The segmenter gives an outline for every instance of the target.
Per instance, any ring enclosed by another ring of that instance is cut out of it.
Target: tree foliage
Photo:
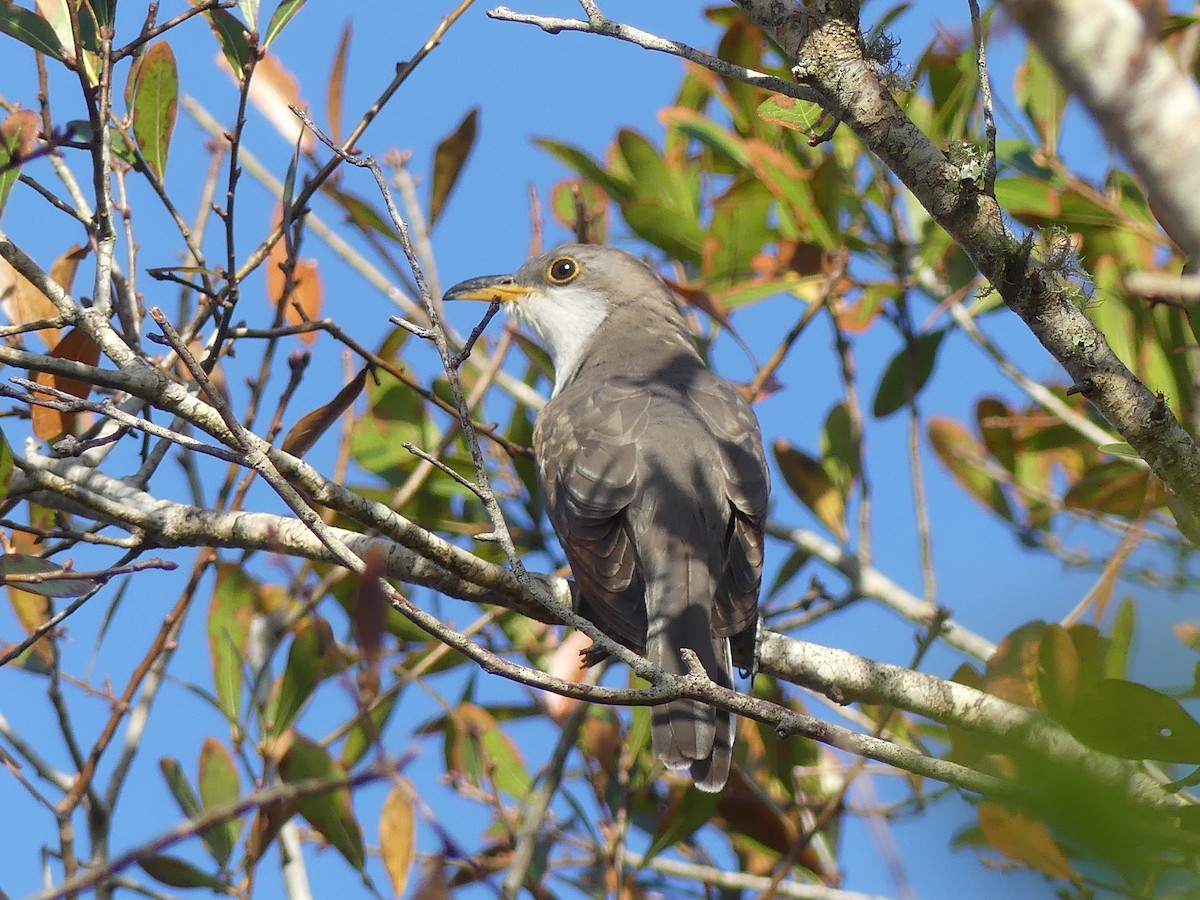
[[[1149,685],[1133,665],[1143,608],[1165,591],[1194,592],[1193,545],[1200,532],[1196,386],[1195,239],[1133,150],[1131,171],[1068,161],[1069,83],[1118,147],[1123,135],[1076,60],[1033,32],[1010,90],[992,82],[980,56],[1001,10],[902,59],[887,30],[905,6],[860,15],[856,2],[798,7],[781,19],[755,0],[704,10],[717,36],[710,55],[618,27],[587,2],[583,21],[493,11],[497,33],[526,23],[628,40],[689,58],[655,129],[620,128],[601,154],[556,135],[536,142],[566,176],[536,200],[532,248],[555,235],[623,244],[654,262],[693,316],[702,350],[714,360],[756,320],[746,396],[776,410],[806,389],[781,377],[801,343],[838,375],[838,395],[815,423],[763,416],[778,476],[759,672],[746,696],[659,672],[595,631],[572,599],[543,511],[529,447],[532,421],[550,384],[544,351],[486,316],[468,337],[445,325],[437,291],[436,230],[470,166],[485,109],[464,109],[449,134],[406,136],[433,158],[427,179],[366,131],[377,111],[344,120],[350,39],[345,31],[325,85],[300,84],[271,46],[294,18],[321,14],[301,1],[197,3],[163,21],[99,0],[0,6],[4,57],[39,71],[41,95],[0,95],[0,361],[6,368],[0,478],[3,488],[4,686],[35,684],[55,726],[28,727],[0,716],[7,796],[22,796],[49,852],[44,897],[190,887],[249,897],[279,879],[299,898],[317,847],[339,857],[341,877],[379,895],[435,896],[484,884],[509,896],[696,894],[707,889],[817,897],[840,883],[851,818],[898,825],[955,796],[971,815],[942,841],[1042,876],[1063,896],[1186,896],[1198,889],[1191,771],[1200,761],[1200,726],[1187,709],[1200,688],[1184,654],[1200,652],[1200,628],[1176,607],[1171,676]],[[1019,545],[1095,577],[1059,621],[1015,615],[993,636],[971,631],[937,593],[927,483],[948,477]],[[657,766],[649,749],[649,704],[687,694],[740,713],[735,774],[721,796],[702,795]],[[865,607],[891,609],[896,634],[916,647],[903,667],[804,641],[805,628]],[[878,478],[911,481],[921,589],[910,592],[878,568],[874,548],[898,527],[873,512]],[[1194,93],[1200,20],[1153,7],[1137,45]],[[928,412],[940,384],[975,381],[946,362],[952,347],[973,346],[1013,387],[975,397],[970,416]],[[236,113],[223,123],[190,95],[182,42],[209,40],[237,95]],[[114,680],[78,649],[104,646],[134,597],[151,627]],[[203,737],[156,759],[140,752],[152,726],[169,728],[181,696],[203,721]],[[153,783],[184,823],[149,834],[128,825],[134,785]],[[1016,320],[1062,365],[1050,379],[993,336]],[[385,105],[458,23],[469,2],[454,8],[379,93]],[[373,330],[345,312],[349,291],[322,275],[337,257],[371,290]],[[901,776],[878,806],[855,801],[871,760]],[[295,152],[259,161],[247,125],[268,121]],[[206,134],[206,169],[178,165],[184,119]],[[885,434],[905,434],[882,472],[867,449]],[[176,262],[149,265],[140,248],[166,234]],[[589,637],[623,665],[579,666]],[[270,221],[246,217],[252,187],[269,195]],[[52,239],[28,227],[34,216],[56,219]]]

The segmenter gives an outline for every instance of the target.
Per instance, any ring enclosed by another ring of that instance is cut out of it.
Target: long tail
[[[673,674],[687,674],[681,651],[684,647],[694,651],[710,679],[725,687],[733,688],[729,640],[714,635],[711,614],[717,587],[711,569],[675,536],[666,539],[666,550],[646,579],[646,598],[648,618],[647,656],[650,661]],[[730,770],[734,733],[733,714],[694,700],[686,699],[669,702],[652,710],[651,730],[653,751],[670,770],[689,770],[698,789],[716,793],[724,787]]]

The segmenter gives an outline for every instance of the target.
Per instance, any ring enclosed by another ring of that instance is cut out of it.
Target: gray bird
[[[680,650],[693,649],[709,678],[725,687],[733,687],[730,640],[756,627],[769,482],[758,422],[748,402],[726,381],[706,367],[670,290],[651,268],[622,250],[569,243],[525,263],[514,275],[474,277],[449,289],[446,299],[503,300],[507,310],[539,336],[552,358],[555,374],[552,397],[537,417],[533,438],[540,483],[552,523],[570,563],[587,614],[600,629],[672,674],[688,673]],[[698,788],[712,793],[723,789],[730,769],[734,732],[733,715],[698,701],[683,698],[655,708],[652,713],[652,750],[670,770],[688,770]]]

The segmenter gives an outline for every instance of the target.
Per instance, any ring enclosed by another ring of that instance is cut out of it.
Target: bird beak
[[[517,284],[514,275],[492,275],[478,277],[460,282],[445,292],[444,300],[473,300],[489,302],[496,300],[506,303],[517,301],[535,292],[535,288]]]

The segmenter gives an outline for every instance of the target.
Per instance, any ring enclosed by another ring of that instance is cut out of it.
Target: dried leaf
[[[464,117],[454,131],[439,143],[436,149],[433,166],[429,216],[429,228],[432,229],[444,210],[447,201],[462,172],[476,140],[479,108],[474,106]]]
[[[379,828],[380,853],[397,898],[403,896],[411,871],[415,853],[416,820],[413,801],[413,787],[407,779],[400,779],[388,796],[381,812]]]
[[[72,361],[94,368],[99,361],[100,349],[85,332],[74,328],[60,340],[49,354],[52,358]],[[76,413],[67,413],[35,405],[31,410],[33,434],[40,439],[49,441],[72,431],[76,417]],[[69,376],[62,376],[40,371],[35,376],[35,382],[79,398],[86,398],[91,391],[91,384]]]
[[[361,652],[363,666],[359,680],[361,701],[366,702],[374,698],[379,688],[379,666],[382,655],[382,643],[385,632],[386,613],[390,607],[380,580],[387,574],[381,553],[369,552],[365,558],[365,567],[354,595],[351,615],[355,641]]]
[[[50,275],[54,282],[63,288],[64,292],[68,293],[72,291],[74,279],[80,262],[88,256],[91,248],[79,244],[75,244],[55,259],[50,268]]]
[[[281,446],[282,451],[295,456],[303,456],[313,445],[355,401],[364,388],[369,370],[365,366],[330,402],[302,416],[287,434]]]
[[[1001,483],[987,471],[984,449],[970,432],[960,423],[942,416],[932,416],[928,423],[928,437],[931,445],[941,461],[964,489],[997,514],[1009,521],[1013,521],[1012,511]]]
[[[0,305],[11,324],[24,325],[40,321],[54,320],[60,316],[53,302],[6,261],[0,258]],[[33,332],[51,349],[61,340],[61,330],[57,328],[46,328]]]
[[[327,93],[327,118],[330,136],[336,145],[341,146],[343,142],[343,124],[344,88],[352,30],[351,24],[348,20],[343,27],[332,65]]]
[[[249,99],[292,147],[299,142],[302,153],[311,154],[315,149],[315,137],[303,125],[289,106],[308,109],[301,96],[298,81],[274,54],[266,53],[256,62],[249,90]],[[233,70],[229,70],[231,75],[237,75]]]
[[[281,239],[273,245],[268,256],[266,268],[267,282],[267,297],[273,304],[284,303],[284,320],[290,324],[300,324],[320,318],[324,292],[316,260],[308,258],[296,259],[292,272],[291,291],[287,297],[282,297],[287,284],[284,268],[288,264],[286,242]],[[314,343],[317,336],[315,332],[305,332],[299,335],[301,342],[310,345]],[[282,219],[282,207],[276,207],[273,221],[277,225]]]

